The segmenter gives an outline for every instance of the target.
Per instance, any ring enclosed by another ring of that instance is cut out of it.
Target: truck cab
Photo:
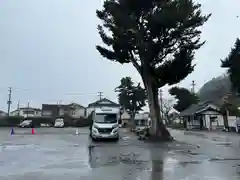
[[[102,139],[111,139],[118,140],[119,138],[119,133],[118,114],[119,113],[116,109],[115,111],[112,109],[100,108],[102,109],[95,109],[95,111],[93,113],[93,122],[92,126],[90,130],[90,135],[93,140]]]

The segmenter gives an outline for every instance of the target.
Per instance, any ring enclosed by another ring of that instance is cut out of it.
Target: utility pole
[[[19,100],[17,106],[18,116],[20,116],[20,102]]]
[[[10,114],[10,110],[12,102],[12,87],[9,87],[8,102],[7,100],[8,108],[8,117]]]
[[[192,86],[191,91],[193,93],[195,93],[195,87],[196,85],[194,80],[193,79],[191,86]]]
[[[100,100],[102,100],[102,96],[104,96],[102,94],[104,93],[102,92],[98,92],[98,97],[99,95]]]
[[[30,105],[30,102],[28,100],[27,111],[27,118],[28,116],[29,109]]]
[[[162,100],[163,102],[162,95],[163,97],[163,92],[161,88],[159,91],[160,99],[160,116],[162,120],[163,116],[163,112],[162,114],[163,108],[162,110],[163,106],[162,108],[163,105],[163,103]]]

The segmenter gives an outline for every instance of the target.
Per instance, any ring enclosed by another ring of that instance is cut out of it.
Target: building
[[[217,106],[209,102],[199,102],[201,103],[191,105],[190,107],[185,110],[181,112],[180,111],[179,118],[180,116],[183,120],[187,129],[210,129],[208,130],[215,129],[223,129],[224,127],[224,120],[222,115],[220,112],[220,108]]]
[[[21,107],[23,108],[19,108],[15,110],[10,113],[10,116],[22,116],[26,118],[27,117],[37,117],[41,116],[41,109],[37,108],[27,107]]]
[[[74,118],[86,117],[86,108],[83,106],[79,104],[75,103],[70,103],[72,104],[63,105],[65,104],[42,104],[42,116],[47,117],[52,117],[52,118],[68,116]]]
[[[95,109],[100,108],[100,109],[102,108],[106,108],[113,109],[113,111],[120,111],[120,105],[106,98],[104,98],[102,99],[97,101],[89,104],[87,108],[87,115],[90,115]]]
[[[134,120],[134,124],[136,127],[139,126],[148,126],[150,123],[150,117],[149,113],[145,112],[143,113],[139,113],[135,114]],[[122,123],[123,126],[125,127],[130,125],[131,123],[131,118],[128,112],[124,111],[121,117]]]
[[[136,127],[139,126],[149,126],[150,124],[150,117],[149,113],[145,112],[146,113],[140,113],[136,114],[134,119]]]
[[[86,108],[83,106],[79,104],[75,103],[72,103],[67,106],[68,115],[71,117],[78,118],[82,117],[86,117],[87,113],[86,115]]]
[[[2,117],[6,117],[8,114],[5,112],[1,110],[0,111],[0,119]]]

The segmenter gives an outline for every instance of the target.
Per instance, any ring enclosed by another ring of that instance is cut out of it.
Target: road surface
[[[171,130],[171,132],[177,141],[169,143],[155,144],[146,143],[139,141],[133,134],[121,132],[122,138],[117,142],[98,142],[93,143],[88,136],[88,128],[82,128],[78,130],[80,134],[76,137],[74,128],[66,128],[62,129],[46,128],[36,129],[36,134],[31,136],[31,129],[15,129],[16,134],[11,137],[9,128],[0,128],[0,180],[66,180],[77,180],[81,179],[86,180],[164,180],[199,180],[235,180],[240,179],[240,136],[236,134],[218,133],[190,132]]]

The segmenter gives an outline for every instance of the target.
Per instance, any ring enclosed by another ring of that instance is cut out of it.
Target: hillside
[[[227,75],[224,75],[214,78],[203,85],[203,86],[199,91],[198,93],[200,98],[200,101],[211,101],[218,104],[221,104],[221,101],[224,95],[228,93],[231,93],[231,83]],[[240,98],[235,96],[234,97],[234,102],[238,104],[240,103]]]

